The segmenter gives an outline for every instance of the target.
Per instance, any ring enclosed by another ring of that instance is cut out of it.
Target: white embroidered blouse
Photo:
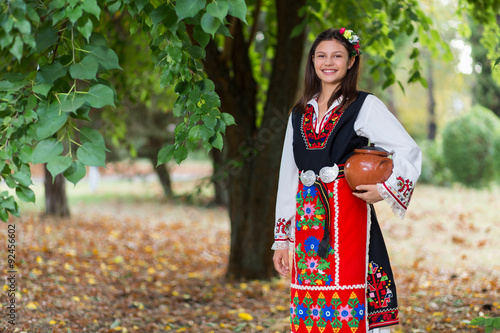
[[[354,125],[354,129],[357,135],[368,138],[371,144],[393,153],[393,172],[387,181],[377,184],[378,191],[397,216],[403,219],[409,204],[415,183],[420,175],[422,158],[421,151],[415,142],[396,118],[387,108],[381,100],[372,95],[368,95],[363,104]],[[288,249],[289,242],[293,242],[293,235],[296,209],[296,195],[298,187],[298,177],[299,171],[295,163],[293,151],[293,137],[292,116],[290,115],[286,131],[281,162],[276,207],[275,232],[275,241],[271,249]],[[308,102],[314,107],[315,115],[313,119],[315,132],[319,132],[333,109],[339,104],[340,100],[335,101],[330,107],[322,119],[318,120],[319,107],[315,98]]]

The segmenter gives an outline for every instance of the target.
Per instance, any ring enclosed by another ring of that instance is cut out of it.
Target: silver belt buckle
[[[339,173],[339,167],[335,164],[330,167],[324,167],[320,170],[319,174],[319,178],[325,183],[330,183],[334,181],[337,177]],[[316,173],[312,170],[308,170],[301,173],[300,178],[303,185],[308,187],[313,185],[317,178]]]
[[[320,170],[319,175],[320,179],[325,183],[330,183],[334,181],[337,177],[339,173],[339,168],[335,163],[333,166],[329,167],[324,167]]]
[[[316,179],[316,175],[314,171],[312,170],[308,170],[306,171],[301,173],[300,178],[301,181],[303,185],[308,187],[311,186],[315,183]]]

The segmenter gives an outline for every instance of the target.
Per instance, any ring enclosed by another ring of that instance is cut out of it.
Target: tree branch
[[[230,37],[226,37],[224,43],[224,49],[221,55],[221,60],[225,62],[227,62],[231,59],[233,47],[234,45],[234,38]],[[234,36],[236,25],[238,18],[234,17],[230,17],[230,26],[229,28],[231,36]]]
[[[253,22],[249,38],[247,42],[247,47],[249,48],[251,45],[254,39],[255,33],[256,35],[257,27],[259,22],[259,18],[262,4],[262,0],[257,0],[256,7],[256,8],[253,14]]]

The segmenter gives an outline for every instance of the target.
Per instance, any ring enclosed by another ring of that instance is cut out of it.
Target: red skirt
[[[320,187],[314,185],[306,188],[300,181],[297,196],[297,209],[295,226],[295,238],[292,271],[291,290],[291,332],[323,333],[332,332],[366,333],[368,329],[366,311],[367,307],[366,284],[368,265],[368,249],[370,218],[370,206],[353,195],[344,177],[326,185],[326,199],[324,194],[322,200]],[[325,222],[329,213],[330,245],[326,258],[319,257],[317,252],[324,233]]]

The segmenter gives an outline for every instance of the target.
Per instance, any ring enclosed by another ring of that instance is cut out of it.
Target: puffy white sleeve
[[[289,242],[293,242],[293,229],[292,225],[294,224],[296,208],[296,195],[298,187],[298,169],[295,162],[293,151],[293,136],[292,115],[290,115],[286,131],[282,155],[280,168],[278,188],[275,215],[275,232],[274,230],[275,241],[272,247],[273,250],[289,248]]]
[[[419,147],[396,118],[387,108],[381,100],[372,95],[368,95],[358,115],[358,117],[354,125],[354,129],[358,135],[368,138],[372,144],[393,153],[392,157],[393,161],[393,171],[388,180],[383,183],[377,184],[378,191],[384,199],[391,207],[395,215],[404,218],[407,209],[410,202],[415,185],[421,173],[422,155]]]

